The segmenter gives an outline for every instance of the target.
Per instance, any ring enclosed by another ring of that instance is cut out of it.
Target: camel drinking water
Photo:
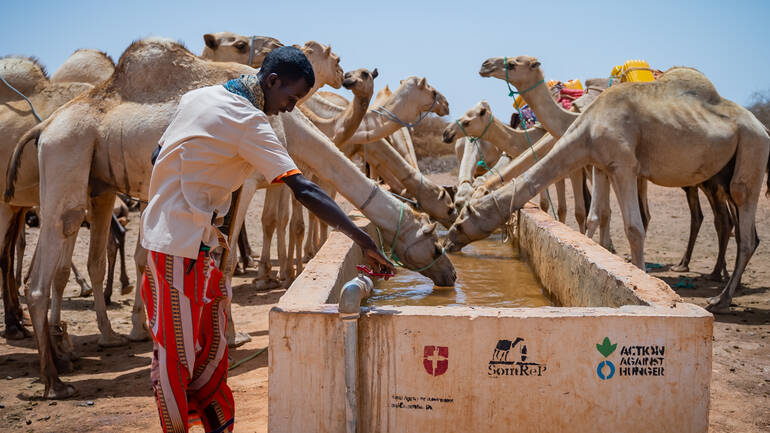
[[[637,178],[647,179],[662,186],[679,187],[701,183],[716,175],[732,162],[734,166],[729,186],[729,200],[735,212],[738,253],[734,270],[721,295],[709,299],[708,310],[716,312],[727,310],[747,264],[758,244],[755,225],[755,215],[764,173],[770,169],[770,137],[762,124],[747,109],[721,97],[708,79],[695,69],[679,67],[670,69],[658,81],[647,83],[628,83],[608,89],[571,125],[549,153],[512,183],[468,205],[448,233],[448,249],[455,250],[470,242],[487,236],[498,227],[506,223],[512,212],[520,208],[532,197],[555,179],[574,169],[590,164],[595,165],[608,174],[621,207],[626,235],[630,244],[633,264],[644,270],[644,243],[645,231],[638,199]]]

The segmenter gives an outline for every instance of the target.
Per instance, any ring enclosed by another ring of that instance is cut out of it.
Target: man
[[[268,54],[258,74],[240,77],[224,84],[193,90],[182,96],[173,119],[162,137],[150,184],[150,200],[143,215],[142,244],[149,252],[142,290],[154,343],[151,376],[163,429],[168,432],[186,432],[191,420],[199,418],[207,432],[232,431],[234,419],[233,396],[227,384],[228,351],[225,336],[227,302],[231,300],[231,289],[208,252],[224,239],[211,219],[228,213],[231,195],[255,169],[268,180],[284,183],[291,188],[297,200],[328,224],[339,229],[358,244],[373,267],[393,271],[393,266],[379,251],[371,238],[352,223],[330,197],[301,174],[270,126],[266,116],[290,111],[315,83],[312,67],[302,52],[294,47],[280,47]]]

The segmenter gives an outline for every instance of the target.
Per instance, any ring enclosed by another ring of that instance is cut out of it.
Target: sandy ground
[[[101,349],[96,344],[98,336],[91,298],[77,298],[79,290],[72,279],[66,290],[63,315],[80,359],[76,363],[76,370],[62,378],[78,388],[79,394],[70,400],[51,402],[40,399],[43,387],[38,378],[38,360],[32,339],[8,342],[0,340],[0,431],[49,432],[71,431],[100,432],[110,429],[123,432],[158,431],[158,423],[149,380],[151,342],[131,343],[121,348]],[[757,217],[759,237],[763,240],[744,274],[743,289],[734,300],[733,313],[715,317],[710,422],[712,432],[770,432],[770,246],[770,200],[762,196]],[[663,265],[653,273],[675,287],[683,277],[691,278],[695,288],[676,288],[677,292],[690,302],[703,306],[707,297],[717,294],[722,285],[703,278],[712,268],[717,248],[716,236],[707,202],[702,198],[705,219],[690,267],[692,272],[681,274],[668,271],[670,266],[678,263],[685,247],[689,228],[689,215],[682,190],[651,186],[649,193],[653,216],[646,242],[646,261]],[[254,272],[234,278],[233,312],[239,329],[250,334],[253,341],[231,352],[235,360],[243,359],[268,344],[268,311],[282,294],[282,290],[256,291],[252,283]],[[263,353],[230,372],[229,383],[233,390],[237,406],[236,431],[263,432],[267,430],[267,354]],[[133,296],[116,294],[108,312],[114,329],[124,335],[130,331],[130,312]],[[261,195],[252,204],[247,221],[251,243],[258,254],[261,244],[259,221]],[[612,235],[620,256],[628,253],[617,203],[613,203]],[[84,272],[87,250],[87,231],[81,230],[76,249],[75,262]],[[132,214],[129,230],[129,246],[135,242],[137,227],[136,214]],[[455,183],[452,174],[433,175],[443,184]],[[735,245],[733,241],[727,251],[730,271],[735,257]],[[32,229],[28,235],[29,244],[34,245],[38,230]],[[128,260],[131,280],[135,280],[133,260]],[[566,223],[576,228],[571,212]]]

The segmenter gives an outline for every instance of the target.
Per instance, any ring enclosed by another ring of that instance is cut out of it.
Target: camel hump
[[[41,85],[46,85],[49,80],[46,69],[33,57],[9,56],[0,58],[0,76],[12,86],[23,94],[28,96],[40,89]],[[20,97],[6,88],[4,84],[0,83],[0,95],[11,95],[14,99]]]
[[[38,140],[46,122],[42,122],[35,126],[25,133],[17,143],[15,147],[7,170],[6,189],[4,193],[4,201],[8,202],[13,199],[15,192],[15,183],[17,179],[22,155],[25,145],[33,139]]]
[[[677,66],[671,68],[664,73],[656,82],[674,87],[679,91],[675,94],[683,94],[690,95],[709,103],[718,103],[722,99],[711,81],[702,73],[696,69],[688,67]]]
[[[101,51],[93,49],[78,49],[59,67],[50,80],[55,83],[70,82],[83,82],[95,85],[107,80],[112,74],[115,68],[114,62],[110,56]]]

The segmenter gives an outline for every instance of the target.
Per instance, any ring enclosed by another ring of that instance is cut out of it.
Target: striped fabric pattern
[[[141,289],[146,308],[154,345],[151,379],[156,397],[161,425],[164,432],[187,432],[191,421],[200,421],[207,432],[233,431],[234,403],[232,393],[227,384],[228,351],[225,334],[227,304],[231,298],[231,289],[208,253],[201,251],[191,268],[191,259],[150,251]]]

